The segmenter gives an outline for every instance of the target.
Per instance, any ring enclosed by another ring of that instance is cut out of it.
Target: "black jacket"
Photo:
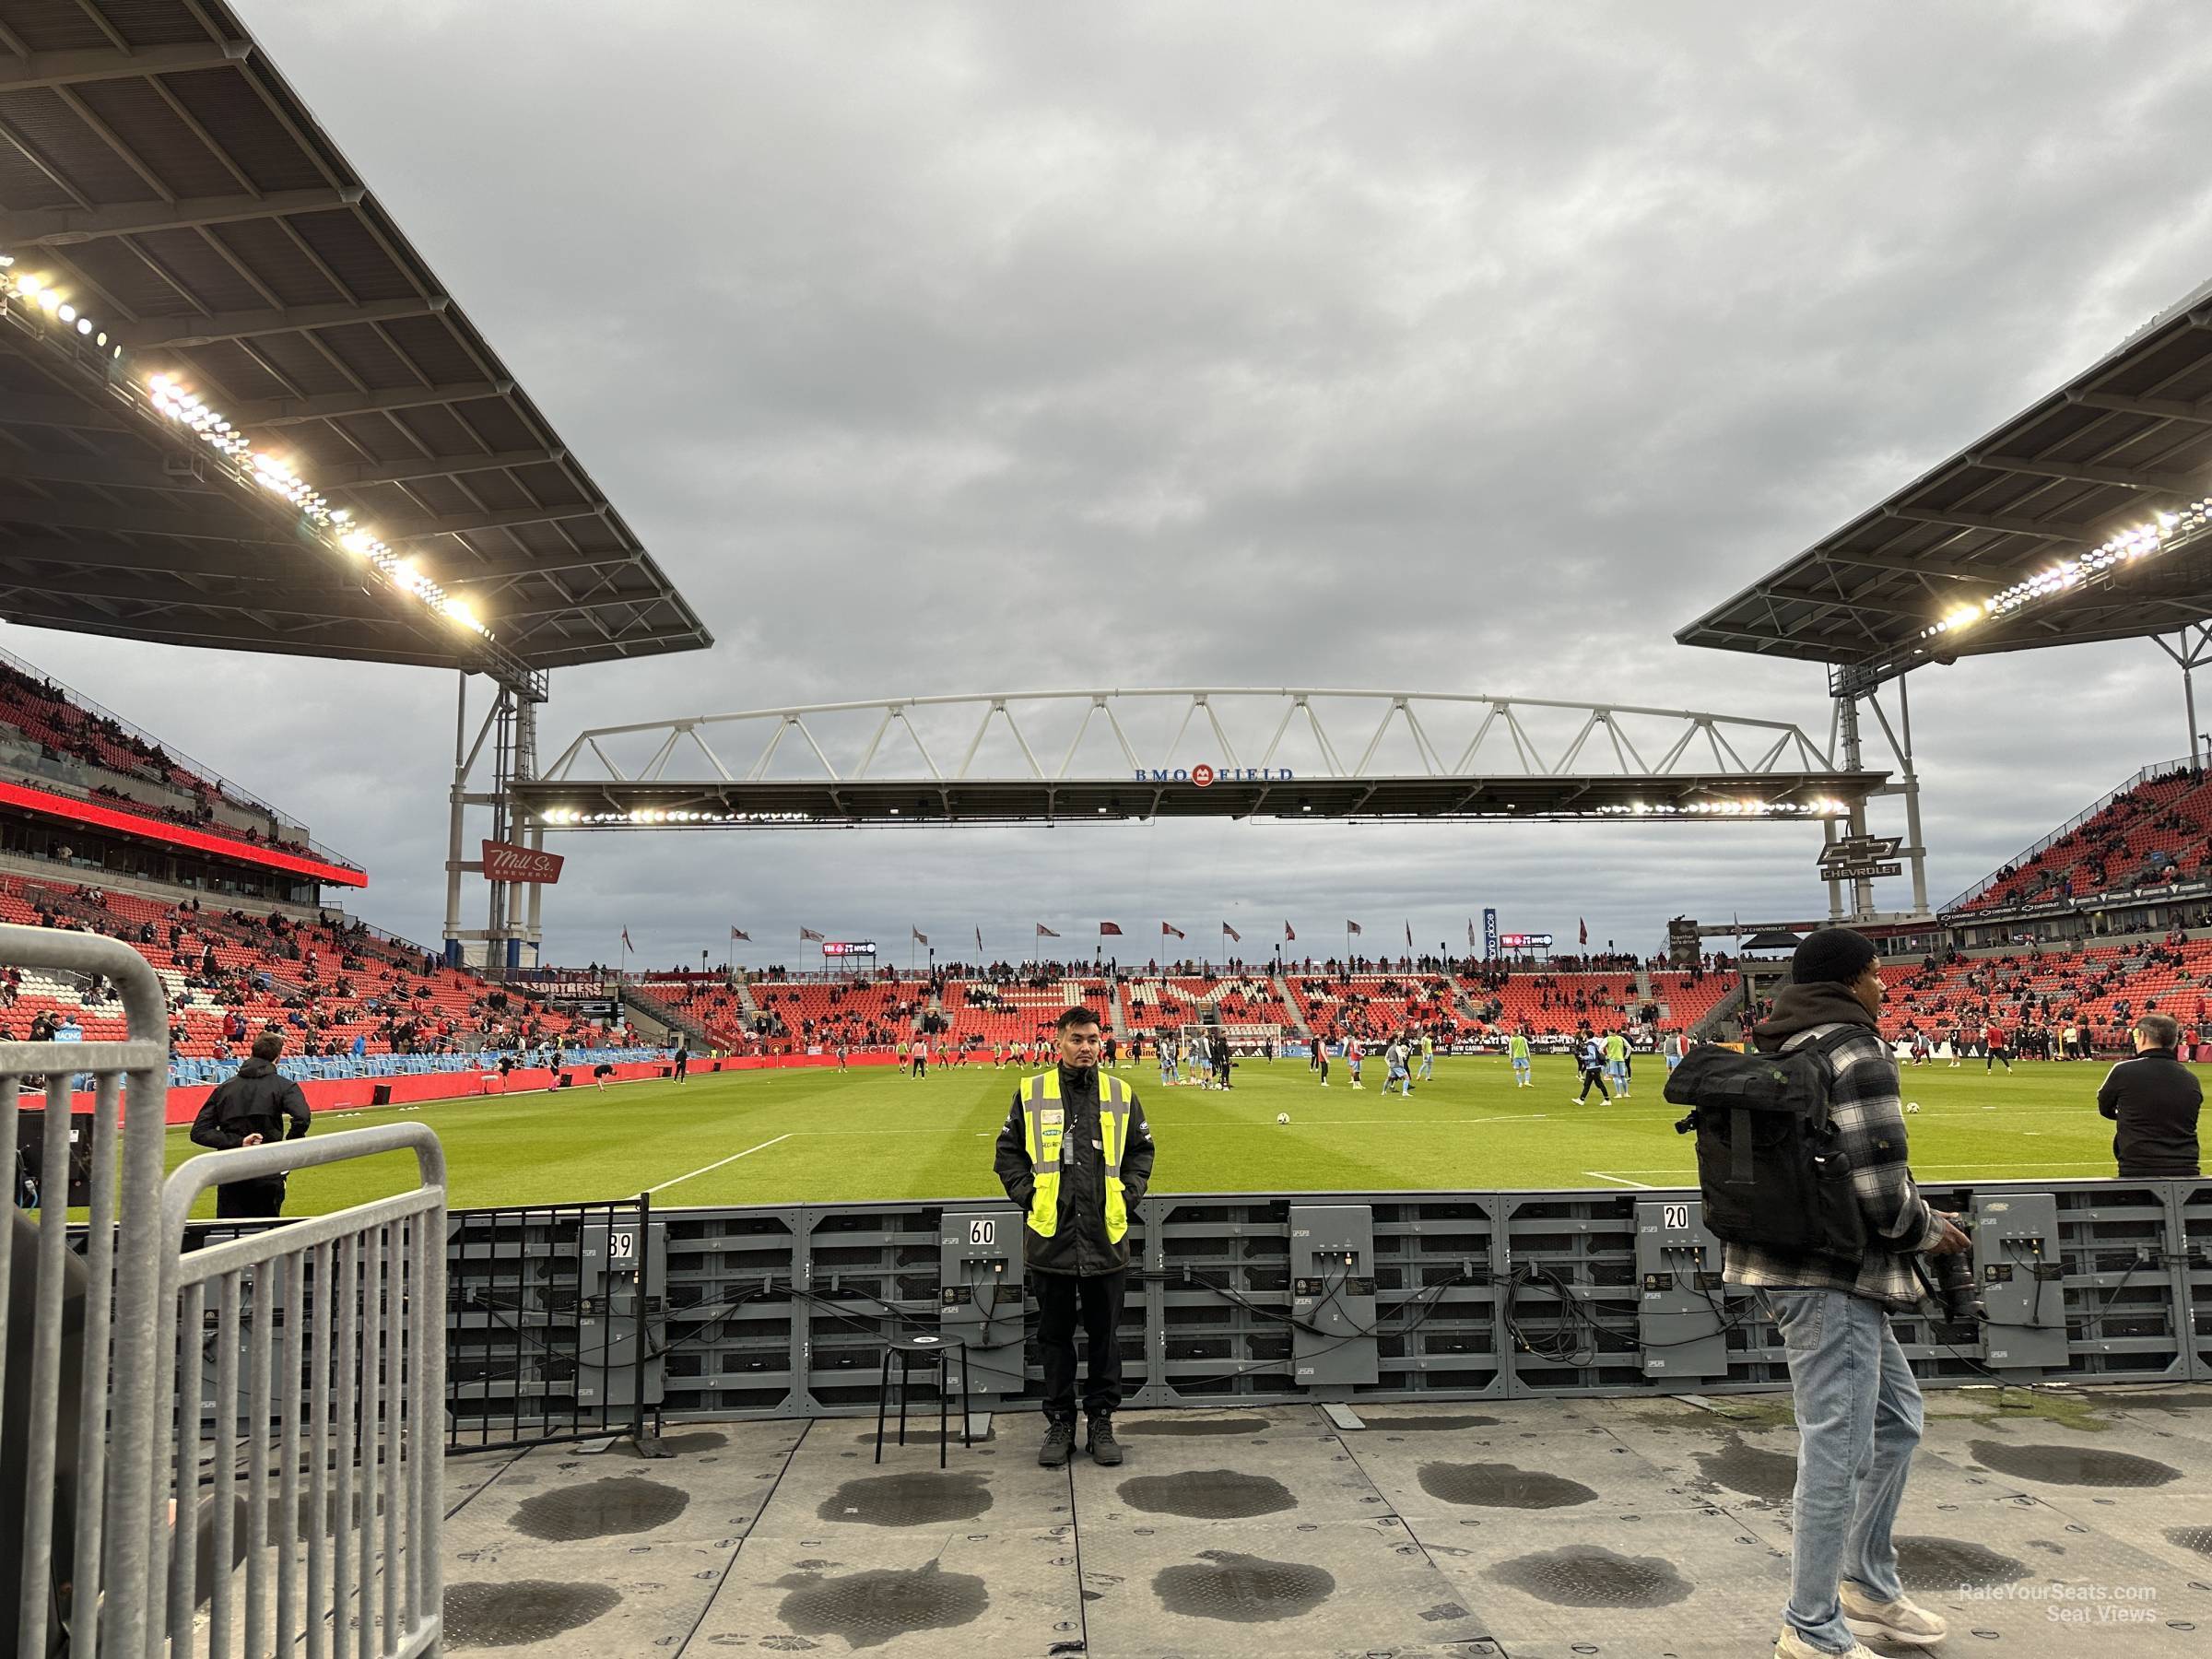
[[[2197,1124],[2203,1091],[2197,1076],[2170,1049],[2152,1049],[2113,1066],[2098,1092],[2100,1114],[2117,1123],[2113,1149],[2120,1177],[2133,1180],[2199,1174]]]
[[[1100,1144],[1098,1073],[1094,1071],[1060,1067],[1061,1105],[1065,1112],[1057,1231],[1047,1239],[1024,1225],[1025,1263],[1031,1270],[1083,1276],[1103,1275],[1126,1267],[1129,1255],[1126,1238],[1115,1243],[1106,1238],[1104,1171]],[[1009,1198],[1027,1214],[1036,1183],[1024,1134],[1023,1091],[1017,1089],[1009,1115],[996,1142],[994,1168]],[[1130,1108],[1121,1173],[1126,1203],[1132,1212],[1148,1187],[1156,1149],[1135,1089],[1128,1088]]]
[[[271,1062],[250,1057],[232,1077],[216,1088],[199,1111],[190,1137],[199,1145],[219,1149],[239,1148],[248,1134],[259,1134],[265,1143],[304,1137],[310,1129],[310,1112],[299,1084],[281,1075]],[[288,1135],[284,1120],[291,1120]]]

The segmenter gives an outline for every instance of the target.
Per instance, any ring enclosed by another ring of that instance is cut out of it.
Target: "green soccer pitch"
[[[394,1120],[428,1123],[445,1145],[453,1207],[624,1199],[650,1188],[657,1206],[998,1196],[991,1149],[1019,1074],[983,1065],[910,1080],[889,1067],[700,1074],[682,1086],[659,1081],[316,1116],[317,1135]],[[1693,1143],[1672,1129],[1678,1112],[1663,1099],[1663,1064],[1640,1056],[1628,1100],[1576,1104],[1574,1070],[1565,1058],[1537,1058],[1533,1088],[1517,1090],[1502,1058],[1439,1059],[1436,1077],[1406,1100],[1382,1094],[1382,1065],[1371,1059],[1359,1091],[1338,1061],[1324,1090],[1301,1058],[1239,1062],[1233,1091],[1161,1086],[1151,1062],[1120,1071],[1137,1088],[1159,1143],[1154,1192],[1462,1190],[1583,1187],[1618,1190],[1694,1184]],[[2010,1074],[1937,1063],[1903,1071],[1903,1096],[1924,1109],[1908,1118],[1913,1170],[1928,1182],[2001,1177],[2063,1179],[2112,1174],[2111,1127],[2094,1111],[2103,1064],[2021,1064]],[[286,1213],[323,1212],[412,1184],[412,1157],[384,1158],[295,1174]],[[170,1134],[170,1167],[200,1153],[181,1128]]]

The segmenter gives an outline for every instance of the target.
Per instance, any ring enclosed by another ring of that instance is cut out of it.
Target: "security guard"
[[[1148,1188],[1156,1150],[1135,1089],[1122,1077],[1100,1073],[1101,1034],[1098,1014],[1080,1006],[1063,1011],[1056,1023],[1059,1063],[1055,1069],[1023,1079],[996,1144],[994,1170],[1010,1199],[1026,1212],[1024,1259],[1041,1310],[1038,1338],[1043,1372],[1046,1432],[1038,1461],[1046,1467],[1064,1466],[1073,1453],[1077,1403],[1075,1335],[1078,1315],[1088,1342],[1088,1371],[1083,1404],[1089,1426],[1088,1448],[1096,1463],[1114,1466],[1124,1459],[1110,1419],[1122,1396],[1121,1359],[1115,1327],[1122,1309],[1129,1253],[1125,1239],[1129,1211]]]

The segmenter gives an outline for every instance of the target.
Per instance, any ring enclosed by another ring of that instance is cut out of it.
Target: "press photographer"
[[[1885,992],[1874,945],[1857,932],[1830,927],[1799,945],[1771,1018],[1754,1030],[1750,1054],[1701,1045],[1668,1078],[1667,1100],[1695,1108],[1678,1127],[1696,1132],[1706,1224],[1725,1243],[1724,1282],[1756,1294],[1783,1335],[1801,1441],[1794,1496],[1793,1584],[1775,1653],[1782,1659],[1866,1653],[1857,1636],[1923,1647],[1943,1640],[1945,1620],[1904,1597],[1890,1533],[1923,1428],[1922,1395],[1890,1325],[1891,1312],[1914,1310],[1924,1289],[1915,1253],[1948,1255],[1970,1250],[1968,1236],[1922,1198],[1911,1175],[1897,1065],[1877,1025]]]

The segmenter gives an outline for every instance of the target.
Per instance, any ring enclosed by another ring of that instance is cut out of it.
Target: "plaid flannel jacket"
[[[1842,1290],[1900,1309],[1915,1308],[1924,1294],[1909,1253],[1926,1249],[1942,1238],[1942,1221],[1920,1194],[1910,1172],[1898,1070],[1888,1043],[1871,1028],[1832,1049],[1831,1119],[1853,1171],[1852,1179],[1871,1243],[1855,1274],[1833,1258],[1736,1243],[1725,1244],[1724,1279],[1732,1286],[1774,1288],[1818,1288]],[[1781,1045],[1787,1050],[1841,1030],[1835,1021],[1794,1033]]]

